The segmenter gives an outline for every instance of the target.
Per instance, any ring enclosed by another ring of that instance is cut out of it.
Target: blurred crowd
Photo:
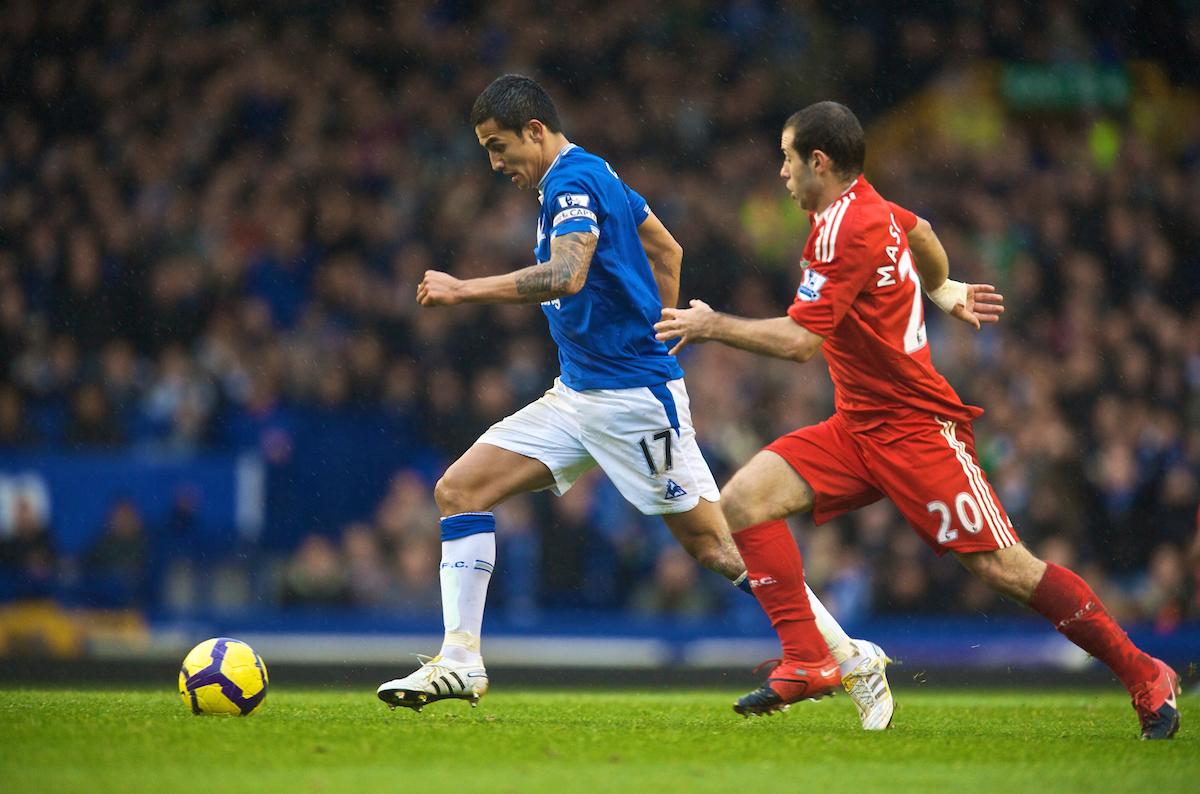
[[[1172,138],[1135,112],[1019,115],[987,101],[957,102],[981,58],[1075,64],[1142,56],[1139,29],[1171,23],[1161,58],[1176,83],[1195,80],[1200,20],[1167,2],[1140,12],[1115,3],[836,3],[794,0],[546,2],[523,0],[362,3],[16,1],[7,7],[0,38],[0,450],[256,450],[273,465],[292,454],[281,416],[297,405],[317,417],[379,408],[407,418],[445,463],[459,454],[490,424],[541,394],[558,369],[538,306],[418,308],[415,286],[430,267],[467,277],[502,273],[531,262],[537,201],[493,176],[466,120],[473,97],[501,72],[535,75],[557,100],[568,138],[610,160],[686,248],[682,294],[749,317],[778,316],[791,299],[807,222],[791,205],[778,177],[778,130],[789,113],[818,98],[844,101],[872,126],[868,175],[883,194],[929,219],[948,249],[955,277],[994,284],[1007,296],[1004,321],[979,333],[929,314],[934,360],[966,400],[988,410],[975,429],[989,473],[1020,534],[1038,554],[1083,572],[1117,615],[1171,625],[1196,612],[1194,541],[1200,460],[1200,113],[1177,118]],[[52,579],[68,567],[90,599],[196,604],[193,582],[284,604],[422,608],[437,606],[438,527],[428,477],[401,470],[379,498],[337,527],[309,527],[227,576],[164,563],[134,503],[118,503],[95,549],[79,560],[59,560],[46,521],[25,515],[0,543],[0,567]],[[518,616],[540,608],[589,607],[700,615],[728,608],[737,592],[683,556],[660,523],[629,510],[602,476],[591,476],[562,499],[526,496],[497,510],[499,557],[492,597]],[[845,619],[892,612],[990,612],[1007,608],[947,559],[935,559],[885,502],[818,528],[796,521],[811,583]],[[722,481],[767,441],[832,412],[832,387],[819,361],[801,368],[707,345],[683,359],[699,438]],[[902,111],[910,124],[935,122],[925,138],[874,134]],[[936,109],[903,104],[914,93],[942,95],[959,115],[939,127]]]

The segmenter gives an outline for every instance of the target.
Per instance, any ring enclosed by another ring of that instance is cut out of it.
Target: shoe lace
[[[872,688],[868,684],[866,675],[851,673],[844,678],[843,685],[847,680],[853,682],[847,688],[852,698],[858,705],[860,698],[864,706],[869,706],[874,704],[876,700],[875,694]]]
[[[1154,687],[1143,684],[1133,693],[1131,699],[1134,707],[1140,718],[1144,720],[1149,719],[1156,719],[1160,716],[1153,704],[1154,699],[1153,694]]]
[[[763,662],[755,668],[752,673],[757,674],[766,667],[768,675],[783,663],[783,659],[772,659]]]
[[[431,657],[423,654],[413,653],[412,655],[418,658],[421,664],[420,668],[412,674],[413,680],[419,680],[427,682],[437,675],[439,670],[443,670],[442,666],[435,664],[436,657]]]

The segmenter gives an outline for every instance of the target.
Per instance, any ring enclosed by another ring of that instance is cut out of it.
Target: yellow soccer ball
[[[214,638],[198,644],[185,658],[179,677],[179,688],[182,699],[195,715],[230,715],[249,716],[258,710],[265,699],[268,682],[267,671],[260,657],[249,645],[236,639]]]

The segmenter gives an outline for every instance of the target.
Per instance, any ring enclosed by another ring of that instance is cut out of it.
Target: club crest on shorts
[[[674,480],[668,479],[668,485],[665,497],[667,499],[674,499],[686,495],[687,491],[677,484]]]

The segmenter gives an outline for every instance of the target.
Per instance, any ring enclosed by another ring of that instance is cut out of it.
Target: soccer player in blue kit
[[[443,272],[427,271],[418,289],[418,302],[427,307],[471,303],[541,303],[559,352],[560,376],[545,396],[491,427],[446,472],[434,489],[441,515],[442,557],[440,570],[445,633],[442,650],[409,676],[381,684],[377,695],[390,705],[414,708],[445,698],[465,699],[475,705],[489,685],[479,646],[485,598],[495,560],[493,507],[518,494],[549,489],[562,496],[583,473],[599,465],[626,499],[645,515],[659,515],[689,554],[749,592],[744,566],[718,504],[719,490],[696,442],[681,368],[652,328],[663,308],[677,306],[682,250],[642,197],[622,182],[608,163],[565,139],[553,100],[532,79],[507,74],[495,80],[474,102],[470,122],[492,165],[522,189],[537,188],[541,205],[535,249],[537,264],[500,276],[461,280]],[[893,710],[885,675],[886,657],[875,644],[850,639],[809,590],[817,630],[832,652],[821,664],[837,663],[866,728],[886,728]]]

